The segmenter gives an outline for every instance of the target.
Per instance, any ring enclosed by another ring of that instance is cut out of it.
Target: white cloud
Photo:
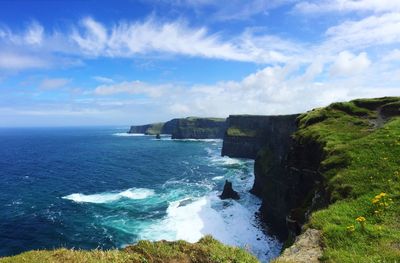
[[[225,1],[214,1],[219,3],[218,10],[214,15],[216,19],[221,20],[234,20],[247,19],[255,15],[260,14],[267,14],[269,10],[273,9],[280,6],[287,4],[288,3],[295,2],[298,0],[254,0],[248,1],[236,0],[232,0],[228,3]]]
[[[400,63],[400,51],[399,49],[395,49],[393,50],[389,53],[384,56],[382,60],[385,61],[399,61]]]
[[[387,12],[400,11],[400,2],[396,0],[316,0],[314,1],[306,1],[296,4],[294,8],[296,11],[309,14],[310,13],[323,13],[335,11],[340,12],[346,12],[355,11],[359,12],[363,11],[380,12]]]
[[[146,83],[139,81],[133,81],[129,82],[125,81],[120,83],[108,85],[100,85],[94,90],[94,94],[97,95],[103,96],[119,94],[123,93],[128,94],[135,95],[142,94],[147,95],[151,97],[160,97],[168,87],[168,85],[150,85]]]
[[[42,81],[39,86],[40,89],[47,90],[55,89],[63,87],[68,84],[71,80],[70,79],[62,78],[47,78],[43,80]]]
[[[38,22],[32,22],[29,26],[25,35],[24,39],[28,44],[35,45],[39,45],[41,44],[43,39],[44,29]]]
[[[93,79],[99,82],[104,83],[112,83],[115,81],[112,79],[107,77],[99,76],[94,76]]]
[[[43,58],[36,56],[28,54],[19,53],[13,52],[4,52],[0,51],[0,69],[17,70],[29,69],[42,68],[48,68],[50,65],[49,61]]]
[[[122,100],[131,99],[134,105],[138,94],[147,96],[147,104],[153,106],[159,114],[158,121],[169,117],[200,116],[216,116],[225,117],[231,114],[286,114],[303,112],[312,108],[323,106],[335,101],[344,101],[361,97],[393,96],[400,95],[400,90],[397,85],[399,80],[395,77],[398,69],[386,69],[382,73],[382,64],[371,64],[365,53],[354,54],[345,51],[340,53],[332,67],[325,67],[318,60],[314,63],[308,65],[305,70],[300,66],[291,65],[266,67],[237,81],[218,82],[214,84],[208,85],[176,86],[172,84],[158,85],[140,82],[114,84],[101,92],[103,96],[115,94],[122,92],[126,94]],[[332,72],[331,78],[315,81],[316,76]],[[162,96],[152,96],[152,94],[162,94]],[[125,110],[130,106],[123,105]],[[362,71],[366,74],[356,74]]]
[[[358,49],[364,49],[373,46],[396,44],[400,43],[400,13],[389,13],[379,16],[370,16],[357,21],[347,21],[333,27],[330,27],[326,32],[327,39],[326,41],[331,46],[344,49],[350,47]]]
[[[176,103],[169,106],[169,111],[173,114],[177,114],[181,116],[190,114],[191,111],[189,107],[185,105],[178,103]]]
[[[121,22],[109,28],[91,18],[86,18],[81,22],[82,26],[79,30],[75,29],[71,37],[85,54],[90,56],[123,57],[133,57],[146,54],[170,54],[219,59],[266,63],[275,62],[281,62],[288,59],[281,53],[285,46],[292,46],[290,50],[293,52],[295,44],[282,40],[275,36],[261,38],[253,37],[248,33],[230,40],[223,40],[219,34],[210,34],[205,27],[197,28],[191,28],[184,22],[178,21],[163,23],[159,23],[152,19],[148,19],[143,22],[137,22],[133,23]],[[266,47],[256,43],[258,39],[265,42],[272,39],[277,42],[286,44],[284,47],[270,42]]]
[[[161,1],[170,5],[181,7],[186,7],[196,11],[197,13],[202,12],[206,13],[209,18],[213,20],[242,20],[251,18],[253,16],[261,14],[267,14],[271,10],[286,4],[293,3],[300,1],[301,0],[245,0],[247,1],[239,0],[222,1],[208,0],[162,0]],[[157,2],[161,0],[156,0],[155,0]]]
[[[362,72],[370,66],[371,62],[368,58],[366,53],[365,52],[361,53],[357,56],[356,56],[350,52],[346,51],[342,51],[344,52],[339,53],[330,70],[331,75],[347,76],[352,75],[358,74]]]
[[[82,49],[87,53],[93,55],[97,55],[101,52],[103,52],[107,45],[108,37],[107,31],[103,25],[91,18],[86,18],[81,21],[82,27],[86,30],[84,30],[83,34],[80,33],[75,29],[72,34],[71,37],[79,46]]]

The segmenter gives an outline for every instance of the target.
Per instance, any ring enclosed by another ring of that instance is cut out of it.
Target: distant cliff
[[[226,120],[218,118],[202,118],[188,117],[190,118],[178,119],[174,129],[172,133],[172,139],[184,139],[188,138],[195,139],[215,139],[219,138],[222,139],[224,135],[226,128]]]
[[[128,132],[128,133],[135,134],[135,133],[139,134],[154,135],[163,133],[161,132],[164,125],[164,123],[153,123],[155,124],[150,124],[135,126],[131,126],[129,131]]]
[[[171,134],[172,139],[222,139],[224,135],[226,128],[226,119],[220,118],[209,118],[189,117],[187,118],[181,118],[173,119],[167,122],[163,123],[158,123],[135,126],[131,126],[131,127],[128,133],[142,133],[147,135],[166,134]]]

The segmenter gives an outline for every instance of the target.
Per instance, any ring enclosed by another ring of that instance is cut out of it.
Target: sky
[[[195,116],[206,117],[226,117],[231,114],[254,114],[277,115],[303,112],[335,102],[365,97],[400,96],[400,0],[186,0],[123,0],[117,1],[95,0],[0,0],[0,127],[41,126],[129,125],[164,121],[177,117]]]

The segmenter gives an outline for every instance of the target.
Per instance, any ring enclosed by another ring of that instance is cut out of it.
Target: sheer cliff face
[[[296,129],[296,125],[295,121],[298,116],[297,114],[295,115],[269,116],[234,115],[230,116],[227,120],[227,130],[224,137],[222,155],[231,157],[256,159],[258,152],[264,147],[270,148],[278,157],[280,159],[284,158],[285,153],[287,153],[290,142],[290,136]]]
[[[260,197],[263,201],[260,210],[262,217],[269,226],[272,233],[284,239],[287,237],[288,231],[286,221],[286,217],[291,207],[289,199],[293,196],[288,192],[292,191],[291,186],[297,182],[290,182],[288,160],[291,155],[291,150],[294,146],[291,136],[296,130],[296,118],[300,115],[270,116],[260,116],[240,115],[238,116],[230,116],[227,120],[227,130],[224,137],[222,155],[239,158],[249,158],[255,160],[255,181],[251,192]]]

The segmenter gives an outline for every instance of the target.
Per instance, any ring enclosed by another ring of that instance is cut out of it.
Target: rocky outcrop
[[[232,199],[236,200],[240,199],[239,193],[235,191],[232,186],[232,182],[231,182],[227,180],[226,179],[223,191],[221,195],[220,194],[220,198],[224,200],[225,199]]]
[[[205,118],[189,117],[187,118],[173,119],[167,122],[163,123],[158,123],[135,126],[131,126],[131,127],[128,133],[139,133],[149,135],[166,134],[170,134],[172,137],[172,139],[222,139],[224,135],[226,128],[226,120],[221,118]]]
[[[321,231],[314,229],[307,229],[304,233],[298,236],[292,246],[284,250],[281,256],[274,260],[273,263],[290,263],[294,262],[301,263],[318,263],[323,254],[321,243]]]

